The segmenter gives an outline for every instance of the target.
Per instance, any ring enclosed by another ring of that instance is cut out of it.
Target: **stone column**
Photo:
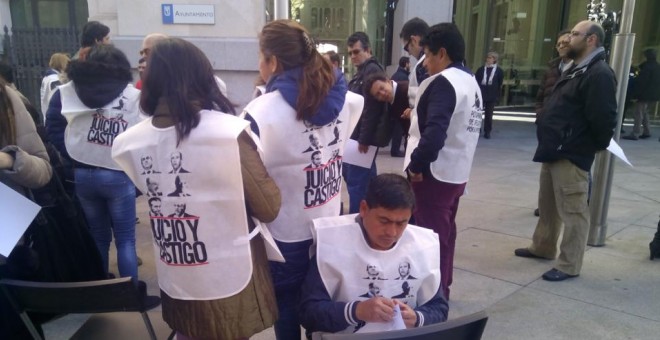
[[[110,28],[110,34],[111,38],[114,36],[118,35],[119,30],[118,27],[118,0],[88,0],[88,10],[89,16],[88,21],[98,21],[102,23]]]

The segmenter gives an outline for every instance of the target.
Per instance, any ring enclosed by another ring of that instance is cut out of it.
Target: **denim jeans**
[[[285,263],[273,262],[269,262],[278,308],[279,317],[274,326],[276,337],[277,340],[301,339],[301,328],[298,314],[300,298],[300,290],[307,273],[309,265],[309,249],[313,240],[289,243],[275,240],[286,261]]]
[[[360,202],[364,199],[369,181],[373,178],[377,176],[377,170],[375,161],[375,157],[370,169],[345,163],[343,163],[343,173],[344,179],[347,185],[347,191],[349,195],[349,214],[359,213]]]
[[[138,274],[135,241],[135,227],[136,211],[135,188],[133,184],[124,172],[97,168],[75,168],[75,189],[90,228],[90,232],[101,254],[105,271],[108,272],[108,256],[110,244],[114,235],[117,252],[117,259],[120,276],[125,277],[131,276],[136,281]]]

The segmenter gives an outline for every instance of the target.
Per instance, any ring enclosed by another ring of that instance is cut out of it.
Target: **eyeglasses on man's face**
[[[363,49],[355,48],[357,49],[353,49],[349,51],[349,55],[350,54],[354,56],[356,56],[359,55],[362,51],[363,53]]]
[[[403,48],[404,50],[405,51],[409,53],[409,46],[411,42],[411,39],[408,39],[405,43]]]
[[[595,33],[584,33],[577,31],[571,31],[570,34],[571,37],[577,37],[582,36],[587,37],[594,34]]]

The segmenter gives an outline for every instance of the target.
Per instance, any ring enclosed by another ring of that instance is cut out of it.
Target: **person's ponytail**
[[[307,61],[304,65],[299,85],[299,94],[296,107],[297,115],[297,120],[309,120],[316,112],[334,84],[336,80],[331,63],[325,58],[314,48],[311,53]]]

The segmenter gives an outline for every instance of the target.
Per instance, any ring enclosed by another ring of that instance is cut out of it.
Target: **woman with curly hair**
[[[137,281],[138,272],[135,245],[135,226],[136,212],[135,187],[128,177],[111,158],[111,148],[115,138],[140,120],[138,107],[140,92],[133,87],[129,61],[123,52],[111,45],[97,45],[81,50],[80,58],[69,63],[67,72],[70,82],[60,87],[52,96],[47,113],[47,131],[52,142],[61,154],[72,161],[74,167],[75,189],[89,225],[90,231],[101,254],[106,272],[108,272],[108,256],[110,243],[114,234],[119,274],[123,277],[132,277]]]

